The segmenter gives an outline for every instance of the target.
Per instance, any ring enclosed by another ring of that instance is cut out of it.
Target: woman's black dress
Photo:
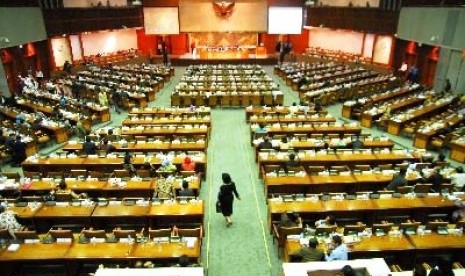
[[[228,216],[232,215],[233,211],[233,207],[234,195],[238,198],[239,196],[234,182],[224,184],[220,187],[220,191],[218,195],[218,200],[220,201],[221,205],[221,212],[224,216]]]

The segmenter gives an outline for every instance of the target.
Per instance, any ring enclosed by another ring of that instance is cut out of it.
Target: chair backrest
[[[136,170],[137,177],[138,176],[142,178],[146,178],[151,177],[151,171],[149,170]]]
[[[119,239],[122,238],[126,238],[130,237],[132,238],[136,238],[136,231],[134,229],[128,230],[115,229],[114,231],[113,229],[113,233],[115,237],[115,238]]]
[[[317,227],[315,231],[316,234],[329,234],[335,232],[337,230],[337,226],[335,225],[333,226]]]
[[[346,235],[351,233],[355,233],[363,232],[365,230],[366,226],[366,224],[363,224],[359,223],[361,224],[349,225],[344,226],[344,235]]]
[[[69,192],[57,192],[55,195],[55,197],[56,201],[67,202],[67,201],[71,201],[72,199],[73,198],[71,193]]]
[[[446,228],[448,226],[449,222],[445,221],[429,221],[426,226],[426,229],[429,229],[433,231],[437,231],[439,227],[440,228]]]
[[[202,232],[202,227],[198,227],[200,228],[188,229],[178,229],[178,235],[181,237],[202,237],[203,233]]]
[[[105,178],[106,176],[105,172],[101,171],[90,171],[89,174],[90,177],[95,178]]]
[[[416,231],[417,229],[421,224],[420,222],[405,222],[400,224],[399,229],[402,230]]]
[[[405,194],[409,193],[413,191],[413,186],[399,186],[401,187],[397,187],[397,192],[401,194]]]
[[[171,228],[168,228],[164,229],[149,229],[148,234],[150,238],[161,237],[170,237],[172,232]]]
[[[317,175],[318,173],[326,170],[326,167],[324,166],[308,166],[307,168],[307,172],[312,175]]]
[[[369,165],[356,165],[355,164],[354,169],[362,171],[369,171],[371,170],[371,166]]]
[[[73,234],[71,230],[67,230],[59,229],[55,230],[51,229],[52,230],[49,230],[48,234],[55,239],[60,238],[73,238]]]
[[[413,191],[416,193],[427,193],[431,190],[432,184],[416,184]]]
[[[76,177],[81,177],[85,178],[87,175],[87,171],[85,170],[70,170],[71,176]]]
[[[443,191],[447,193],[452,193],[454,191],[455,185],[450,183],[441,183],[439,187],[439,191],[436,192],[440,192],[442,193]]]
[[[16,238],[20,240],[31,239],[39,239],[39,237],[36,231],[27,230],[25,231],[14,231],[14,234]]]
[[[9,240],[13,238],[10,234],[11,233],[7,230],[9,229],[0,229],[0,239]]]
[[[392,223],[382,223],[378,224],[373,224],[372,227],[373,233],[376,233],[376,231],[380,231],[384,233],[388,233],[392,228],[394,224]]]
[[[114,176],[118,178],[121,178],[130,177],[130,172],[127,170],[114,170]]]
[[[42,175],[40,172],[36,172],[24,171],[23,174],[25,177],[33,179],[39,179],[43,176]]]
[[[21,177],[19,173],[20,172],[2,172],[0,173],[8,179],[14,179],[18,181]]]
[[[87,229],[83,229],[81,232],[82,235],[87,238],[106,238],[106,234],[105,230],[99,230]]]

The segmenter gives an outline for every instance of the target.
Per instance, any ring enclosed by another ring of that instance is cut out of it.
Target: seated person
[[[10,211],[7,211],[3,205],[0,205],[0,229],[7,229],[11,236],[15,238],[14,233],[14,231],[19,231],[23,229],[23,226],[17,221],[14,213]]]
[[[299,107],[298,107],[296,102],[293,102],[292,106],[289,106],[289,112],[292,116],[293,115],[299,111]]]
[[[287,137],[283,137],[281,140],[279,147],[280,147],[280,150],[288,150],[290,146],[288,141]]]
[[[268,132],[267,128],[266,128],[264,123],[259,123],[257,128],[254,131],[254,133],[259,134],[266,134]]]
[[[344,138],[344,133],[340,133],[338,138],[334,139],[331,140],[331,145],[335,147],[342,147],[346,146],[346,142]]]
[[[346,246],[342,241],[342,240],[341,236],[337,235],[333,235],[332,238],[330,248],[329,247],[330,255],[326,254],[326,261],[343,260],[348,260],[348,251]]]
[[[456,167],[455,171],[456,172],[452,174],[450,178],[451,180],[451,184],[455,184],[453,185],[460,191],[464,191],[465,183],[465,173],[463,167]]]
[[[386,189],[389,190],[396,191],[398,187],[405,186],[406,186],[408,182],[407,183],[406,174],[407,170],[403,168],[400,171],[398,174],[394,175],[391,181],[387,186]]]
[[[355,276],[357,275],[354,269],[349,265],[345,265],[341,270],[343,276]]]
[[[282,213],[281,218],[281,220],[279,224],[279,227],[302,227],[302,222],[301,218],[297,213],[293,213],[289,212],[290,213]]]
[[[177,171],[177,167],[173,164],[170,157],[166,157],[163,161],[160,168],[158,169],[161,170],[163,172],[175,172]]]
[[[455,201],[454,204],[458,209],[453,212],[452,215],[452,219],[455,221],[459,221],[463,219],[465,219],[465,200],[461,200],[459,199]]]
[[[267,149],[273,149],[273,146],[271,142],[269,137],[268,136],[264,136],[266,137],[263,137],[263,141],[258,145],[258,150]]]
[[[357,136],[355,141],[353,141],[351,145],[352,145],[352,149],[354,150],[358,149],[362,149],[364,146],[363,142],[361,141],[359,136]]]
[[[318,244],[318,240],[314,238],[310,238],[312,239],[309,239],[308,246],[303,245],[298,252],[292,254],[292,255],[301,257],[303,262],[320,261],[324,261],[325,257],[325,256],[324,252],[320,249],[317,248]]]
[[[184,180],[183,180],[182,184],[182,188],[179,193],[179,196],[195,196],[194,192],[193,190],[189,188],[189,184],[188,181]]]
[[[108,154],[114,151],[115,151],[116,148],[113,145],[109,144],[109,141],[106,136],[104,139],[103,137],[100,147],[101,150],[105,150],[106,154]]]
[[[431,167],[433,167],[433,168],[441,164],[442,163],[446,162],[445,160],[446,156],[442,153],[440,153],[437,158],[437,159],[432,162]]]
[[[190,157],[186,156],[184,159],[184,161],[181,165],[182,171],[195,171],[196,164],[193,162],[192,161]]]
[[[124,157],[123,164],[123,169],[124,169],[130,172],[131,175],[134,175],[136,173],[136,169],[134,167],[132,163],[132,160],[133,156],[128,152],[126,152]]]
[[[331,227],[336,226],[336,220],[334,216],[330,215],[328,215],[325,219],[319,220],[315,222],[315,226],[316,228]]]
[[[173,180],[172,176],[167,178],[161,178],[157,179],[157,183],[154,197],[156,197],[160,199],[171,199],[173,196]]]
[[[90,140],[92,139],[88,136],[87,135],[86,140],[83,144],[83,151],[88,155],[92,155],[96,154],[97,147],[95,143]]]
[[[440,173],[440,167],[435,167],[431,172],[430,176],[427,178],[426,183],[431,183],[432,185],[431,189],[437,192],[441,192],[440,189],[441,184],[442,184],[444,179],[442,175]],[[453,191],[448,191],[451,192]]]
[[[70,189],[68,189],[65,179],[61,179],[61,180],[57,187],[56,186],[56,190],[52,190],[51,193],[52,197],[55,194],[70,194],[73,199],[82,199],[87,198],[87,194],[83,193],[79,194],[76,193]]]
[[[284,168],[284,169],[286,173],[290,170],[288,169],[294,167],[299,166],[299,162],[296,155],[294,153],[290,153],[292,154],[289,154],[289,160],[285,163]]]

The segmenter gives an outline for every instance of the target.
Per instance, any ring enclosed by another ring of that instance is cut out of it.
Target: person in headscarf
[[[182,171],[195,171],[196,164],[193,162],[192,161],[190,157],[186,156],[184,159],[184,161],[181,165]]]
[[[166,156],[162,162],[161,167],[160,166],[161,171],[166,172],[173,172],[177,171],[177,170],[176,166],[172,163],[172,158],[168,156],[167,157]]]

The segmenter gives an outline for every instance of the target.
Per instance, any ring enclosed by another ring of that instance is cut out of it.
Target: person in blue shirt
[[[259,123],[258,127],[253,131],[257,134],[264,134],[268,132],[268,131],[263,123]]]
[[[63,107],[65,107],[67,103],[67,101],[64,95],[63,95],[60,100],[60,105]]]
[[[342,238],[338,235],[333,235],[332,237],[332,241],[331,243],[334,249],[332,250],[330,254],[326,256],[326,260],[328,261],[339,260],[348,260],[348,253],[346,245],[342,243]]]

